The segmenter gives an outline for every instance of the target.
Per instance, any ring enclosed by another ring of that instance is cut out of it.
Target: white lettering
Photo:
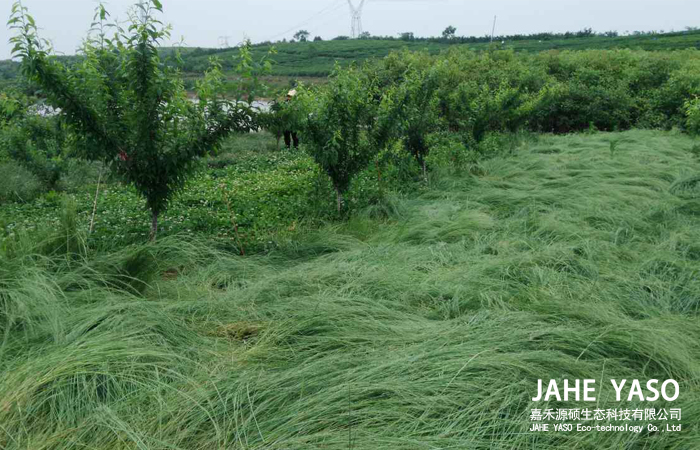
[[[569,393],[571,393],[575,394],[575,400],[579,402],[580,393],[579,388],[580,390],[579,381],[578,379],[575,380],[574,387],[569,387],[569,380],[567,379],[568,380],[564,380],[564,401],[569,401]]]
[[[583,400],[587,402],[597,401],[595,397],[589,397],[589,392],[594,394],[595,390],[595,386],[591,387],[588,386],[591,384],[595,385],[595,380],[593,379],[585,379],[584,382],[584,396]]]
[[[634,379],[632,382],[630,390],[628,397],[628,401],[632,401],[633,397],[635,396],[637,397],[639,401],[644,401],[644,397],[643,394],[639,380]]]
[[[679,395],[679,387],[678,383],[674,380],[665,380],[661,387],[661,390],[663,398],[667,401],[673,401],[677,399]],[[672,384],[674,387],[674,393],[673,397],[669,397],[667,393],[666,392],[666,388],[668,384]]]
[[[622,380],[621,384],[618,386],[615,379],[611,379],[611,382],[616,393],[616,401],[619,402],[621,401],[621,391],[624,386],[626,382],[626,380]]]
[[[550,382],[547,391],[545,395],[545,401],[548,401],[552,395],[555,396],[557,401],[561,401],[561,399],[558,388],[556,382],[556,380],[550,380]]]
[[[538,393],[537,397],[533,397],[532,400],[533,401],[537,402],[541,400],[542,396],[542,379],[539,379],[538,382]]]
[[[653,386],[659,383],[657,379],[652,379],[647,381],[646,385],[647,389],[648,390],[654,394],[653,396],[647,396],[646,399],[648,401],[655,401],[659,399],[659,391]]]

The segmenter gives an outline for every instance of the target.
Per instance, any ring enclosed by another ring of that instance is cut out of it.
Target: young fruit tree
[[[86,159],[103,161],[110,169],[138,191],[144,198],[151,217],[151,240],[156,238],[159,217],[165,210],[174,193],[182,188],[197,159],[216,149],[223,138],[233,132],[243,132],[252,129],[252,112],[244,103],[222,100],[223,76],[218,65],[214,63],[196,87],[198,102],[188,100],[178,68],[165,65],[159,54],[159,44],[169,36],[169,29],[154,17],[163,10],[159,0],[146,0],[136,4],[127,29],[108,21],[109,14],[102,5],[98,6],[91,32],[81,48],[82,58],[74,66],[66,67],[53,57],[47,42],[39,38],[34,20],[20,1],[14,4],[9,25],[17,33],[12,39],[14,56],[21,58],[23,74],[42,88],[50,105],[57,108],[78,137],[78,154]]]
[[[257,116],[257,121],[260,126],[272,134],[276,139],[276,148],[280,151],[280,143],[285,131],[290,130],[298,130],[300,121],[299,113],[302,112],[293,103],[275,100],[271,104],[269,110],[265,111],[260,111]]]
[[[433,69],[427,69],[423,71],[413,70],[406,73],[404,81],[391,89],[388,96],[396,104],[396,108],[400,111],[398,115],[398,130],[402,136],[402,142],[405,150],[413,156],[421,166],[424,178],[427,177],[427,168],[426,161],[430,148],[428,144],[428,135],[440,129],[441,125],[439,110],[439,100],[437,96],[438,81],[436,73]]]
[[[353,178],[361,171],[366,168],[371,160],[386,144],[391,135],[391,127],[392,115],[388,113],[390,105],[382,100],[376,74],[366,68],[361,70],[355,68],[341,69],[337,66],[329,84],[321,89],[312,89],[300,88],[298,97],[294,102],[303,112],[301,127],[305,148],[329,177],[336,193],[337,211],[341,213],[343,205],[343,196],[348,189]]]
[[[235,73],[239,76],[238,97],[252,106],[256,98],[263,96],[267,93],[268,87],[263,81],[265,77],[270,75],[272,70],[274,61],[270,58],[277,53],[276,47],[271,47],[269,51],[258,60],[255,60],[253,56],[253,44],[249,39],[245,39],[238,47],[238,56],[236,60]]]

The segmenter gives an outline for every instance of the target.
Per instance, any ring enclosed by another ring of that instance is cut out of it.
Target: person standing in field
[[[296,131],[290,130],[284,130],[284,136],[285,144],[288,149],[290,149],[292,141],[295,149],[297,149],[299,145],[299,141],[298,136]],[[297,93],[297,91],[293,89],[287,93],[286,102],[290,102],[294,97]]]

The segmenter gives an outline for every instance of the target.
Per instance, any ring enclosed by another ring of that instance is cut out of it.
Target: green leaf
[[[11,52],[14,55],[20,53],[24,48],[22,44],[23,43],[17,43],[13,48]]]

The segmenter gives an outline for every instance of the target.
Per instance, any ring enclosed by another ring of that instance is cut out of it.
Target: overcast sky
[[[496,34],[512,34],[545,31],[575,31],[588,27],[598,31],[616,30],[620,32],[639,30],[681,30],[688,26],[700,26],[700,0],[407,0],[366,0],[362,18],[364,30],[379,35],[396,35],[401,32],[412,31],[418,36],[437,36],[449,25],[456,26],[458,35],[484,35],[490,33],[493,17],[498,15]],[[228,36],[232,46],[248,36],[255,42],[271,39],[289,38],[300,28],[327,39],[350,34],[350,14],[346,0],[161,0],[164,6],[163,20],[173,26],[173,40],[178,42],[182,36],[187,46],[218,47],[220,36]],[[23,0],[41,29],[42,36],[51,40],[59,52],[73,54],[89,27],[96,4],[96,0]],[[111,0],[106,2],[111,15],[125,20],[127,8],[136,0]],[[6,28],[0,35],[0,60],[10,57],[9,32]],[[11,0],[0,0],[0,14],[9,17]]]

